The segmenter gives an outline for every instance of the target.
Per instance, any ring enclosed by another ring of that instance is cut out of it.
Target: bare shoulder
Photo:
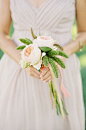
[[[78,32],[85,31],[86,31],[86,0],[76,0],[76,14],[77,22]]]
[[[11,18],[10,5],[10,0],[0,0],[0,32],[3,31],[6,33],[9,33],[10,26],[11,22]]]

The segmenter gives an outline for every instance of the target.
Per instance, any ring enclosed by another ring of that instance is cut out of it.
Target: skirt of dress
[[[85,123],[83,99],[82,90],[82,85],[80,72],[80,68],[79,61],[76,55],[74,54],[70,56],[70,58],[65,61],[66,69],[64,70],[62,69],[63,73],[64,83],[64,85],[71,95],[71,97],[67,98],[61,93],[60,88],[60,81],[61,83],[60,74],[58,79],[56,79],[58,87],[64,102],[66,108],[69,114],[69,115],[64,117],[64,119],[56,114],[55,105],[52,110],[52,104],[50,96],[50,91],[48,85],[48,83],[45,83],[38,79],[32,77],[28,75],[26,71],[20,67],[20,65],[16,63],[13,59],[11,59],[8,55],[4,54],[0,62],[0,130],[85,130]]]

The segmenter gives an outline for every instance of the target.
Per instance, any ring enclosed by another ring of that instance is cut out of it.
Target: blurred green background
[[[80,51],[76,53],[80,60],[81,66],[81,72],[83,87],[83,92],[85,107],[85,117],[86,115],[86,46],[82,49],[81,53]],[[77,29],[76,22],[75,20],[72,30],[72,39],[74,39],[77,33]],[[12,23],[10,31],[10,38],[12,35],[14,30],[13,27],[13,23]],[[0,49],[0,59],[2,57],[3,53]],[[86,123],[86,120],[85,121]],[[86,130],[86,129],[85,128],[85,130]]]

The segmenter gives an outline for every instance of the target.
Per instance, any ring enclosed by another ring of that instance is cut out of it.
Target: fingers
[[[51,73],[49,68],[48,68],[40,74],[42,75],[40,76],[42,81],[47,82],[51,81],[52,79]]]
[[[33,71],[39,75],[40,75],[40,72],[33,67],[32,66]]]
[[[30,74],[34,73],[33,72],[39,75],[40,77],[40,72],[33,67],[32,66],[28,68]]]
[[[40,77],[44,77],[44,76],[49,70],[48,66],[43,72],[42,70]]]
[[[36,68],[30,67],[28,68],[26,68],[26,70],[29,75],[34,77],[40,79],[40,72],[35,69]]]
[[[42,81],[47,82],[51,81],[52,79],[51,73],[49,68],[48,67],[43,71],[41,73],[33,67],[32,66],[28,68],[26,68],[26,72],[27,71],[29,75],[42,80]]]
[[[36,78],[40,79],[40,75],[39,75],[33,71],[31,75],[32,76]]]
[[[46,80],[50,75],[51,77],[51,72],[49,70],[45,75],[41,77],[42,80]]]
[[[42,82],[49,82],[53,79],[52,78],[50,75],[48,78],[45,78],[47,79]]]

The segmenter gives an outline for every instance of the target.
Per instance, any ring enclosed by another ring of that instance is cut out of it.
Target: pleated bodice
[[[37,9],[34,5],[33,6],[29,0],[10,0],[10,5],[12,20],[13,18],[15,33],[14,31],[13,39],[14,39],[16,44],[18,45],[21,44],[18,39],[21,37],[27,37],[31,39],[32,39],[31,32],[30,32],[32,27],[33,28],[35,35],[39,35],[39,31],[41,34],[42,35],[51,35],[57,42],[58,43],[63,46],[64,45],[68,43],[71,39],[71,30],[74,22],[75,14],[75,0],[48,0],[44,3],[38,8]]]

